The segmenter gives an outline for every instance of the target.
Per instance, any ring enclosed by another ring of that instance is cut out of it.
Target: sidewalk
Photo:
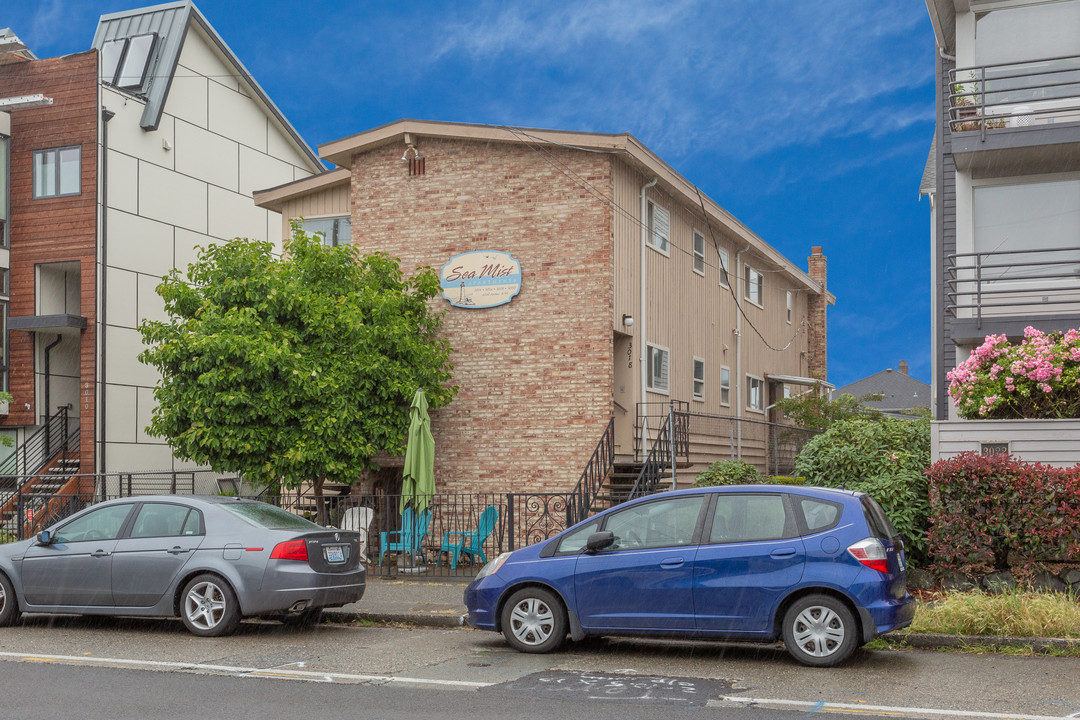
[[[324,611],[325,620],[333,622],[350,622],[360,620],[381,623],[397,622],[430,627],[458,627],[463,625],[462,617],[467,612],[463,598],[464,589],[469,583],[451,578],[432,578],[428,581],[385,578],[368,574],[366,592],[360,602]]]

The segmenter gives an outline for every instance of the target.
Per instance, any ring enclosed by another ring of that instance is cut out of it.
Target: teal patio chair
[[[473,562],[478,558],[485,564],[487,559],[483,549],[483,544],[493,532],[498,520],[498,508],[490,504],[483,512],[475,531],[446,531],[439,551],[449,553],[451,569],[456,569],[456,565],[462,553],[469,555]]]
[[[413,555],[421,552],[422,542],[427,534],[432,513],[430,509],[424,511],[417,515],[412,507],[407,507],[402,514],[402,529],[398,531],[386,531],[380,532],[380,547],[379,564],[380,566],[386,553],[396,551]],[[396,537],[400,539],[396,542],[392,539]]]

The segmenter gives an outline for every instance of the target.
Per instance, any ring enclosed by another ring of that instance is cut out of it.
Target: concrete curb
[[[912,647],[921,648],[954,648],[986,646],[1007,646],[1030,647],[1038,651],[1080,649],[1080,639],[991,636],[977,636],[895,632],[883,635],[879,639],[902,642]]]
[[[333,610],[324,610],[323,617],[324,622],[343,623],[350,623],[358,621],[363,621],[375,624],[403,624],[421,627],[444,628],[457,628],[465,626],[464,615],[456,613],[449,614],[405,613],[375,612],[344,612]]]

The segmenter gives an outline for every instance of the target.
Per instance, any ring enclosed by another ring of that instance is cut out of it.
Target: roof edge
[[[586,151],[603,151],[623,155],[647,174],[654,175],[675,194],[694,207],[704,206],[706,215],[720,224],[773,265],[784,269],[807,290],[824,296],[830,305],[835,305],[836,298],[803,270],[706,195],[630,133],[611,134],[515,127],[511,126],[402,119],[375,128],[318,146],[320,157],[342,168],[350,168],[352,155],[387,144],[407,134],[422,137],[481,140],[492,142],[524,143],[532,139]]]
[[[259,207],[281,213],[285,202],[294,197],[341,185],[349,185],[351,178],[351,171],[346,168],[337,168],[332,170],[262,190],[258,190],[253,193],[254,204]]]

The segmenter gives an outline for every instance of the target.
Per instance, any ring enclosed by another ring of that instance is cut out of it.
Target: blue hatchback
[[[877,502],[865,494],[833,489],[786,486],[728,486],[666,492],[625,503],[583,521],[547,541],[501,555],[487,564],[465,591],[469,623],[476,628],[502,632],[511,646],[523,652],[545,653],[561,646],[568,632],[573,640],[602,635],[670,636],[765,642],[781,640],[797,661],[812,666],[834,666],[878,634],[910,625],[915,610],[913,599],[907,592],[903,543]]]

